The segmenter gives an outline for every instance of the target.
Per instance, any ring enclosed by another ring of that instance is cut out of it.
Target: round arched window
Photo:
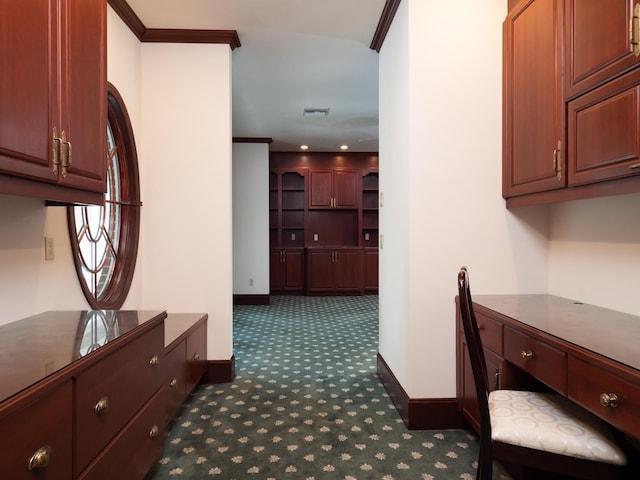
[[[130,120],[121,97],[113,85],[108,84],[107,119],[107,186],[104,206],[79,206],[69,207],[67,213],[68,225],[75,266],[82,289],[87,300],[93,309],[119,309],[124,302],[131,286],[136,261],[139,238],[140,210],[141,209],[137,155]]]

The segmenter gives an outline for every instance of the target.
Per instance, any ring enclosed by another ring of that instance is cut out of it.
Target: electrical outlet
[[[54,260],[55,256],[54,244],[54,240],[53,237],[45,237],[45,260],[48,261]]]
[[[291,236],[290,237],[292,241],[295,241],[296,237],[296,234],[295,233],[291,233]]]
[[[319,237],[317,233],[313,235],[313,239],[316,243],[319,239]]]
[[[249,280],[249,286],[253,286],[254,284],[254,280],[255,279],[251,278]]]
[[[364,239],[365,241],[369,241],[370,240],[370,236],[369,233],[365,233],[364,235]]]

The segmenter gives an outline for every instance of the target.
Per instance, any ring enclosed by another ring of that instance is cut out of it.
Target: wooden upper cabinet
[[[565,30],[566,60],[566,98],[570,99],[621,74],[637,66],[640,60],[633,52],[630,35],[630,26],[634,10],[634,0],[565,0],[566,26]]]
[[[640,69],[635,69],[620,77],[579,97],[568,103],[568,165],[569,185],[573,186],[640,176]]]
[[[59,119],[59,103],[56,98],[58,86],[58,80],[56,60],[59,48],[57,41],[57,23],[49,20],[56,17],[56,4],[55,0],[43,1],[22,1],[0,0],[0,56],[2,63],[0,74],[0,172],[38,178],[54,183],[58,180],[53,176],[51,166],[51,142],[54,123]]]
[[[38,182],[27,185],[36,189],[38,184],[53,184],[92,193],[105,192],[106,162],[106,0],[73,1],[69,0],[26,0],[22,1],[0,0],[0,56],[3,62],[0,75],[0,174]],[[48,195],[47,199],[57,200],[55,190],[48,189],[44,194],[29,194],[33,196]],[[67,192],[63,198],[71,198]]]
[[[359,204],[358,185],[358,170],[334,169],[330,170],[312,170],[310,173],[310,185],[309,208],[327,209],[336,208],[357,209]]]
[[[508,197],[566,187],[566,176],[563,166],[564,135],[563,50],[563,9],[562,0],[533,0],[528,2],[520,2],[516,8],[509,12],[504,24],[504,80],[503,197]]]

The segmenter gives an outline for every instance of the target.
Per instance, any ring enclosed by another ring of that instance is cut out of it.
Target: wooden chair
[[[460,311],[476,389],[480,418],[480,449],[476,480],[492,480],[493,459],[521,466],[528,474],[528,478],[551,478],[555,474],[572,478],[600,480],[624,478],[624,466],[627,462],[624,452],[615,442],[607,424],[558,394],[508,390],[498,390],[489,392],[485,359],[472,302],[467,268],[461,267],[458,277],[458,287]]]

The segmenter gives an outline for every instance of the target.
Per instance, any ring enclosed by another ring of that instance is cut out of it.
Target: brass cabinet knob
[[[199,353],[195,353],[193,356],[193,360],[197,361],[198,359],[199,361],[200,357]]]
[[[159,430],[158,426],[154,424],[151,429],[149,433],[149,437],[151,438],[155,438],[159,434]]]
[[[51,456],[51,447],[47,446],[43,446],[34,453],[29,460],[28,465],[28,471],[30,471],[47,467],[49,464]]]
[[[155,366],[159,365],[160,361],[158,355],[153,355],[149,361],[149,363],[151,366]]]
[[[533,354],[530,350],[526,351],[522,350],[520,355],[524,361],[529,361],[533,359]]]
[[[173,388],[174,387],[177,385],[177,380],[178,379],[174,378],[170,381],[169,386]]]
[[[602,393],[600,396],[600,402],[603,407],[612,408],[617,408],[619,404],[619,400],[618,396],[614,393]]]
[[[105,396],[100,399],[94,406],[94,413],[98,415],[108,412],[110,406],[109,399],[109,398]]]

